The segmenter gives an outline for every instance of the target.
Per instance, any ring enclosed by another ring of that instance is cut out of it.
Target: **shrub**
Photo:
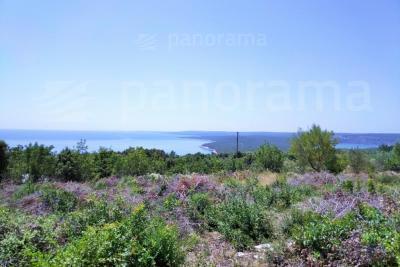
[[[267,144],[262,146],[255,152],[255,161],[258,167],[275,172],[280,172],[282,169],[284,161],[284,156],[282,152],[275,146]]]
[[[362,234],[361,241],[362,239],[363,244],[370,246],[380,246],[386,250],[386,255],[384,262],[376,263],[379,264],[384,264],[385,266],[389,266],[400,265],[400,232],[396,229],[397,225],[390,220],[389,220],[377,209],[364,204],[359,206],[360,214],[365,225],[365,230]]]
[[[322,170],[327,169],[329,163],[335,156],[336,151],[334,146],[338,143],[334,138],[333,132],[323,131],[319,126],[313,125],[311,129],[307,132],[300,132],[297,137],[293,139],[291,147],[291,152],[296,158],[302,166],[306,167],[310,167],[314,170],[318,172]]]
[[[176,196],[174,193],[170,193],[165,199],[163,203],[163,207],[167,210],[170,211],[177,207],[181,204],[181,202]]]
[[[362,183],[360,179],[357,179],[356,182],[355,191],[357,192],[361,192],[362,188]]]
[[[44,186],[41,191],[41,197],[45,205],[49,207],[55,212],[68,212],[73,211],[76,207],[78,203],[77,199],[74,194],[66,191],[49,186]]]
[[[331,172],[335,174],[336,174],[340,173],[344,171],[348,165],[348,160],[345,154],[343,153],[339,153],[339,152],[335,154],[326,162],[326,169]]]
[[[398,144],[395,144],[390,154],[390,156],[387,163],[387,167],[391,170],[396,171],[400,171],[400,143],[396,143]]]
[[[353,181],[349,180],[345,180],[347,181],[342,182],[341,186],[343,190],[347,192],[352,193],[354,192],[354,185]]]
[[[260,206],[254,203],[247,202],[246,199],[239,196],[232,196],[219,205],[211,207],[210,209],[206,210],[206,218],[210,227],[220,232],[238,249],[244,249],[254,245],[255,242],[262,242],[269,238],[273,235],[273,227],[265,210]]]
[[[81,236],[82,232],[90,226],[101,226],[105,224],[123,220],[124,218],[128,217],[131,212],[131,207],[124,202],[120,198],[116,201],[112,202],[107,201],[107,199],[90,196],[83,205],[82,209],[74,211],[70,213],[66,214],[61,225],[61,235],[64,239],[69,240]]]
[[[331,251],[340,246],[342,240],[348,238],[352,230],[357,226],[355,213],[349,213],[342,218],[334,219],[328,216],[320,215],[316,213],[308,213],[303,225],[297,225],[293,231],[293,237],[297,244],[304,248],[308,248],[316,252],[320,253],[322,257],[326,257]]]
[[[378,209],[371,207],[366,204],[361,203],[355,210],[339,218],[333,218],[327,215],[321,215],[312,212],[304,213],[296,212],[294,218],[287,224],[292,228],[286,227],[290,236],[290,233],[300,247],[309,249],[326,259],[332,260],[337,250],[345,240],[349,239],[354,230],[361,233],[361,237],[362,245],[367,246],[369,250],[378,247],[385,249],[385,253],[377,258],[380,261],[372,263],[372,265],[385,266],[395,266],[400,263],[399,243],[400,239],[399,233],[396,228],[396,220],[386,218]],[[337,258],[341,256],[336,254]]]
[[[184,258],[181,249],[178,233],[176,228],[165,224],[161,219],[149,219],[143,206],[139,206],[131,216],[123,221],[107,224],[101,227],[90,227],[83,233],[82,237],[72,242],[65,247],[56,252],[55,255],[49,254],[38,254],[36,265],[41,266],[149,266],[178,266],[182,263]]]
[[[0,206],[0,240],[4,238],[5,235],[13,229],[15,228],[15,225],[13,225],[14,220],[11,219],[12,215],[8,209],[4,207]]]
[[[132,194],[142,194],[144,191],[142,187],[140,185],[135,177],[129,176],[125,176],[123,177],[122,177],[118,185],[118,186],[122,188],[124,187],[128,187],[131,191]]]
[[[387,175],[380,175],[382,176],[378,176],[378,180],[380,183],[389,185],[392,184],[399,184],[400,182],[400,178],[399,176]]]
[[[28,195],[32,194],[36,192],[40,189],[40,185],[36,183],[29,181],[19,187],[13,194],[13,199],[15,199],[17,200],[22,198]]]
[[[303,200],[307,197],[313,195],[315,191],[312,186],[306,185],[293,186],[288,184],[285,178],[281,178],[272,184],[270,190],[267,186],[266,189],[270,191],[270,206],[273,206],[279,209],[285,209],[298,202]]]
[[[30,266],[33,255],[36,251],[45,252],[51,251],[58,246],[57,241],[57,234],[54,230],[56,225],[56,220],[54,216],[42,217],[34,217],[12,212],[3,208],[0,208],[0,266]]]
[[[309,219],[307,217],[312,216],[312,212],[305,212],[296,208],[294,208],[290,210],[289,211],[285,216],[281,227],[284,234],[289,237],[292,236],[293,232],[297,226],[302,225],[304,225]]]
[[[374,180],[370,178],[369,180],[368,178],[367,185],[367,189],[370,194],[375,194],[376,192],[376,184]]]
[[[208,194],[206,193],[196,193],[192,195],[191,194],[189,201],[189,213],[192,219],[196,220],[200,220],[204,219],[205,214],[206,210],[210,208],[212,204],[212,202]]]

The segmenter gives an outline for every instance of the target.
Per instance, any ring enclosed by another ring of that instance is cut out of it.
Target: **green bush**
[[[335,174],[341,173],[342,172],[347,168],[348,164],[348,159],[346,155],[342,152],[338,152],[334,154],[333,154],[330,159],[327,160],[325,168],[329,171]]]
[[[177,207],[181,204],[181,202],[176,196],[174,193],[170,193],[165,199],[163,203],[163,207],[167,210],[170,211]]]
[[[400,265],[400,233],[398,230],[398,220],[397,222],[387,218],[377,209],[364,204],[359,207],[360,212],[363,222],[365,229],[362,234],[362,240],[363,244],[374,247],[379,246],[385,249],[386,253],[386,257],[384,258],[384,262],[379,262],[379,265],[391,266]]]
[[[211,207],[212,203],[212,201],[207,193],[196,193],[192,195],[191,194],[188,205],[189,209],[189,213],[192,219],[197,220],[203,220],[205,215],[206,210],[207,210]]]
[[[357,150],[353,149],[348,152],[349,164],[349,165],[353,172],[357,173],[357,174],[361,172],[362,171],[367,171],[368,164],[365,153],[360,150]]]
[[[74,194],[66,191],[49,186],[43,186],[42,190],[41,191],[41,198],[45,205],[51,208],[53,212],[68,212],[72,211],[77,207],[78,201]]]
[[[54,216],[40,217],[27,216],[19,213],[13,212],[3,208],[0,208],[0,266],[30,266],[35,253],[38,252],[48,252],[53,250],[58,247],[56,225],[56,219]]]
[[[287,237],[291,237],[294,232],[295,228],[299,226],[304,225],[310,220],[309,217],[312,216],[312,212],[305,212],[296,208],[292,208],[285,216],[283,222],[281,226],[282,231]]]
[[[213,229],[215,229],[223,234],[233,245],[239,249],[243,249],[248,248],[256,243],[265,241],[265,240],[273,236],[273,227],[265,209],[257,204],[248,202],[245,198],[238,196],[231,196],[222,203],[218,205],[213,206],[206,210],[205,215],[209,226]]]
[[[341,188],[345,191],[351,193],[355,192],[354,191],[354,185],[353,181],[349,180],[345,180],[347,181],[343,181],[341,185]]]
[[[37,260],[34,264],[37,266],[178,266],[182,263],[184,258],[181,249],[178,233],[176,227],[166,225],[161,219],[150,219],[147,215],[144,206],[139,206],[129,218],[119,222],[112,223],[99,227],[89,227],[83,234],[81,238],[77,239],[55,253],[41,254],[36,255]]]
[[[285,179],[279,178],[269,189],[267,186],[267,190],[270,190],[270,204],[268,205],[275,207],[279,209],[284,209],[288,208],[292,205],[303,200],[307,197],[314,195],[315,191],[312,186],[307,185],[303,185],[295,186],[289,185]]]
[[[400,143],[396,143],[398,144],[395,144],[390,154],[390,157],[388,161],[387,166],[388,168],[394,171],[400,171]]]
[[[144,192],[143,188],[140,185],[135,177],[129,176],[123,176],[120,180],[119,184],[117,185],[121,188],[128,187],[131,191],[132,194],[143,194]]]
[[[370,194],[375,194],[376,192],[376,182],[371,178],[369,178],[367,182],[367,189]]]
[[[34,182],[29,181],[18,187],[18,188],[13,194],[13,199],[15,199],[17,200],[34,193],[40,190],[40,186],[38,183],[34,183]]]
[[[383,184],[390,185],[399,184],[400,182],[400,178],[399,176],[387,175],[380,175],[382,176],[378,176],[377,180],[381,183]]]
[[[338,219],[334,219],[329,216],[325,216],[314,213],[308,213],[306,218],[302,218],[303,225],[296,226],[293,230],[293,238],[301,247],[310,249],[318,253],[323,257],[325,257],[336,248],[340,246],[342,240],[348,238],[352,230],[357,226],[356,217],[354,213],[349,213],[343,217]]]
[[[131,212],[131,207],[121,200],[118,200],[114,202],[110,202],[103,198],[99,198],[92,196],[90,196],[83,205],[83,208],[66,214],[61,225],[61,234],[64,239],[69,240],[81,236],[82,232],[90,226],[101,226],[105,224],[123,220],[124,218],[128,217]]]
[[[269,170],[273,172],[280,172],[282,169],[284,161],[284,157],[283,152],[278,149],[277,147],[272,145],[267,144],[262,146],[255,152],[255,161],[258,167],[263,168],[261,169]]]
[[[287,221],[284,227],[284,232],[291,236],[300,247],[309,249],[326,259],[328,255],[332,256],[345,240],[349,238],[354,230],[358,230],[362,233],[361,238],[362,244],[371,247],[380,247],[385,249],[385,254],[381,257],[372,265],[387,266],[397,266],[400,262],[400,234],[397,228],[400,222],[394,217],[390,219],[386,217],[377,209],[362,203],[353,211],[340,218],[333,218],[327,215],[321,215],[316,213],[310,212],[303,213],[298,211],[294,211]]]

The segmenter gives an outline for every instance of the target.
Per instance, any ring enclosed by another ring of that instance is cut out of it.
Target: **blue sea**
[[[209,143],[221,141],[221,137],[231,138],[236,133],[228,132],[106,132],[84,131],[58,131],[36,130],[0,130],[0,140],[6,141],[9,146],[26,145],[37,142],[41,144],[54,146],[54,151],[60,151],[66,147],[74,148],[81,139],[85,139],[90,152],[95,151],[102,147],[109,148],[118,151],[122,151],[130,147],[141,147],[150,149],[154,148],[163,150],[167,152],[173,151],[179,155],[192,154],[198,152],[208,154],[213,151],[203,145]],[[392,145],[397,142],[400,142],[400,134],[352,134],[340,133],[335,135],[339,142],[336,148],[347,149],[356,148],[365,149],[376,148],[383,144]],[[254,134],[254,138],[263,136],[263,143],[271,139],[271,143],[289,142],[288,133],[245,133],[250,138]],[[215,136],[219,137],[214,140]]]
[[[150,149],[154,148],[163,150],[169,153],[173,151],[179,155],[191,154],[199,152],[207,154],[213,152],[202,145],[213,141],[204,139],[190,138],[190,136],[182,133],[154,132],[105,132],[83,131],[55,131],[33,130],[0,130],[0,140],[4,140],[9,146],[13,147],[19,145],[27,145],[35,142],[49,146],[54,146],[54,151],[60,151],[66,147],[72,148],[76,146],[78,142],[82,139],[86,140],[89,151],[97,151],[100,147],[109,148],[118,151],[122,151],[130,147],[141,147]]]

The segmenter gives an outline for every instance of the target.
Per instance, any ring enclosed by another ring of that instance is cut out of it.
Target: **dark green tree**
[[[104,148],[100,148],[98,152],[96,153],[95,158],[95,163],[97,175],[101,178],[107,177],[111,176],[111,175],[113,171],[113,167],[115,159],[116,159],[113,151],[109,149]]]
[[[58,177],[64,180],[69,181],[81,181],[83,177],[82,176],[80,160],[80,155],[78,151],[72,150],[68,148],[66,148],[60,152],[57,157],[57,164],[56,173]]]
[[[1,180],[7,169],[8,163],[8,146],[4,141],[0,140],[0,180]]]

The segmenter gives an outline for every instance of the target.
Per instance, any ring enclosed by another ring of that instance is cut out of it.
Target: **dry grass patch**
[[[264,186],[273,184],[278,178],[279,176],[279,174],[270,172],[263,172],[259,174],[258,173],[258,178],[260,185]]]

